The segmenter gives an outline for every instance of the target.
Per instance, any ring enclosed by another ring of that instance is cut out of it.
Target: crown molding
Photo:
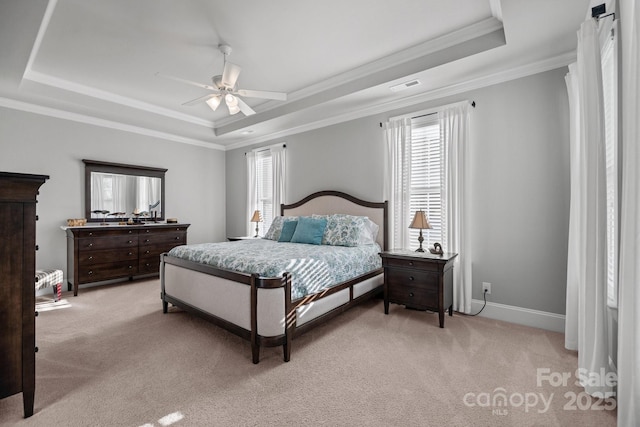
[[[226,151],[248,146],[259,143],[333,125],[348,121],[383,113],[442,98],[467,92],[556,69],[568,65],[576,60],[576,52],[569,52],[532,63],[468,80],[464,82],[383,103],[365,106],[359,109],[339,114],[299,126],[261,136],[248,139],[226,146]]]
[[[421,58],[502,29],[503,25],[498,19],[491,17],[433,39],[428,40],[403,50],[347,71],[288,94],[286,102],[270,101],[262,104],[255,108],[256,112],[260,113],[295,102],[308,97],[316,95],[366,77],[377,74],[404,63]],[[223,127],[244,120],[243,116],[239,118],[229,116],[216,122],[217,127]]]
[[[63,90],[77,93],[86,96],[163,116],[212,129],[215,129],[215,122],[179,112],[141,101],[84,85],[76,83],[33,70],[33,65],[38,55],[45,35],[58,2],[58,0],[49,0],[33,46],[23,74],[23,80],[28,80],[48,86],[54,87]]]
[[[144,111],[212,129],[215,127],[215,123],[210,121],[161,107],[148,103],[102,90],[72,82],[43,73],[31,70],[27,70],[24,74],[23,78],[37,83],[67,91],[76,93],[93,98]]]
[[[123,131],[170,141],[224,151],[226,148],[218,144],[212,143],[206,141],[194,139],[155,130],[108,120],[48,107],[7,98],[0,97],[0,107],[4,107],[17,110],[47,116],[70,121]]]

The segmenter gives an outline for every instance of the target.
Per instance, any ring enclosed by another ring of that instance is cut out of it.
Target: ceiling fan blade
[[[207,89],[212,90],[218,93],[218,88],[215,87],[210,85],[203,84],[189,80],[178,77],[163,74],[159,72],[156,72],[155,75],[161,77],[168,79],[173,80],[180,82]]]
[[[207,101],[209,99],[213,97],[219,96],[221,95],[211,94],[207,94],[181,104],[182,105],[187,106],[191,106],[199,103],[203,101]]]
[[[224,87],[231,89],[235,87],[238,78],[241,71],[241,67],[230,62],[226,62],[224,66],[221,82]]]
[[[246,116],[250,116],[251,115],[256,114],[256,112],[240,98],[236,96],[236,98],[238,102],[238,108],[239,106],[241,112]]]
[[[235,92],[239,95],[254,98],[270,99],[277,100],[286,101],[287,97],[287,93],[277,92],[263,91],[242,89]]]

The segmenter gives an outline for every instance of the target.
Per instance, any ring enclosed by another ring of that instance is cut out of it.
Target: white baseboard
[[[519,307],[490,302],[487,302],[485,308],[478,316],[539,328],[552,331],[565,333],[565,315]],[[472,299],[471,306],[472,313],[478,313],[484,304],[484,301]]]

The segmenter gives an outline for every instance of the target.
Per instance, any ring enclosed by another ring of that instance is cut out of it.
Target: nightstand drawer
[[[387,268],[385,279],[390,287],[404,287],[413,286],[431,290],[437,292],[439,281],[439,275],[436,273],[426,272],[421,270],[417,270],[393,268]]]
[[[410,259],[399,258],[385,257],[383,260],[383,267],[399,267],[411,269],[418,269],[428,271],[439,271],[439,265],[431,260],[429,259],[422,259],[418,258]]]
[[[426,288],[418,286],[405,285],[400,287],[394,286],[389,286],[388,293],[388,297],[389,301],[407,306],[412,308],[423,309],[430,309],[438,310],[438,292],[437,288]]]

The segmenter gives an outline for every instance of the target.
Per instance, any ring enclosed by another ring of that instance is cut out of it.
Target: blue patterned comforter
[[[257,239],[232,242],[193,244],[174,247],[169,253],[171,256],[234,271],[251,274],[256,273],[263,277],[281,277],[285,271],[292,274],[292,299],[296,299],[340,283],[381,267],[380,248],[377,244],[348,247],[279,242],[266,239]]]

